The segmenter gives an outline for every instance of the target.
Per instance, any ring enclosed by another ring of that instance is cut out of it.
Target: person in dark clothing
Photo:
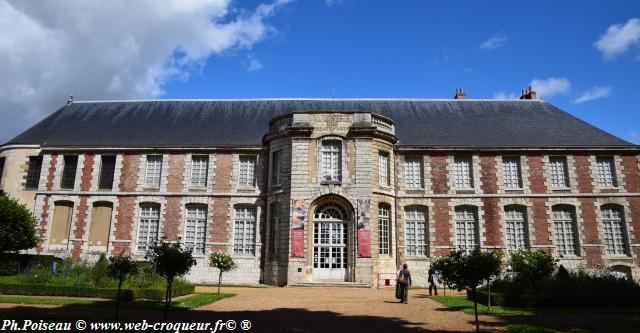
[[[437,288],[437,277],[433,268],[430,268],[428,271],[429,294],[431,297],[432,293],[432,288],[435,292],[435,295],[438,295]]]
[[[398,274],[398,278],[397,283],[400,285],[402,298],[400,302],[406,304],[408,303],[408,287],[411,286],[412,282],[410,273],[408,269],[408,265],[404,264],[402,269]]]

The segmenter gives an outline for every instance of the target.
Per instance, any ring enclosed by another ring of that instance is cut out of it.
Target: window
[[[193,155],[191,163],[191,176],[190,180],[191,184],[191,187],[196,187],[205,188],[207,185],[208,169],[208,165],[209,159],[208,155]]]
[[[455,209],[456,245],[457,250],[461,250],[468,253],[479,247],[478,240],[478,233],[476,208],[468,207],[463,207]]]
[[[520,157],[502,157],[503,177],[503,184],[505,188],[522,188],[521,165],[520,161]]]
[[[459,188],[473,188],[472,167],[472,157],[454,157],[454,170],[455,174],[454,181],[454,187]]]
[[[98,202],[93,204],[89,233],[88,245],[91,247],[96,246],[102,246],[106,247],[108,244],[113,207],[111,203],[105,202]]]
[[[148,155],[147,158],[146,165],[145,182],[145,186],[152,187],[160,187],[161,181],[162,171],[163,155]]]
[[[380,152],[379,155],[379,166],[378,170],[379,176],[379,184],[383,186],[389,186],[390,182],[389,181],[389,154],[384,152]]]
[[[54,245],[66,245],[68,244],[73,212],[73,202],[60,201],[62,202],[54,202],[54,213],[49,240],[49,244]]]
[[[160,214],[160,205],[154,204],[142,204],[140,207],[140,215],[137,239],[137,250],[143,252],[148,250],[151,246],[155,245],[158,239],[159,222]]]
[[[597,182],[599,187],[617,187],[617,182],[615,174],[615,166],[613,157],[609,156],[605,157],[596,157],[597,171]]]
[[[64,189],[74,189],[77,168],[78,160],[78,155],[67,155],[63,159],[64,163],[61,182],[60,187]]]
[[[556,249],[559,256],[576,256],[578,252],[577,249],[575,223],[575,216],[573,207],[561,206],[553,209],[553,222],[554,226]]]
[[[281,183],[281,174],[282,170],[281,169],[282,165],[281,158],[281,151],[275,151],[272,155],[271,184],[274,185],[280,185]]]
[[[426,227],[426,214],[424,210],[415,208],[410,208],[405,210],[406,240],[407,256],[427,256],[427,251],[426,244],[427,240]]]
[[[406,186],[409,188],[423,188],[423,165],[421,157],[406,157],[404,162],[405,176]]]
[[[234,254],[253,255],[255,252],[255,241],[256,219],[256,210],[252,207],[237,207],[235,210],[234,233]]]
[[[328,181],[341,181],[341,149],[342,145],[340,141],[334,140],[327,140],[322,142],[322,174],[323,180]]]
[[[569,182],[567,162],[567,158],[563,156],[555,156],[549,157],[549,161],[550,181],[551,187],[557,187],[564,188],[569,187],[570,183]]]
[[[506,207],[505,210],[506,247],[508,252],[510,252],[522,249],[528,248],[528,240],[526,211],[524,208],[514,207]]]
[[[256,156],[239,156],[239,185],[246,187],[255,187],[255,176]]]
[[[5,157],[0,157],[0,184],[2,180],[2,178],[5,162]]]
[[[29,159],[29,163],[25,186],[26,189],[37,189],[39,185],[40,176],[42,164],[42,156],[30,156]]]
[[[271,205],[271,231],[270,235],[271,235],[270,239],[271,243],[271,253],[275,255],[278,251],[280,219],[280,213],[279,204],[275,203]]]
[[[604,232],[604,241],[607,255],[617,255],[619,256],[628,255],[628,241],[627,241],[625,224],[623,216],[623,209],[613,206],[605,206],[601,208],[601,214]]]
[[[101,166],[98,189],[110,190],[113,188],[114,174],[115,168],[116,156],[112,155],[101,155]]]
[[[186,209],[185,238],[185,247],[193,250],[195,254],[204,254],[205,252],[206,233],[207,221],[207,206],[189,205]]]
[[[389,228],[389,210],[388,206],[380,205],[378,213],[379,229],[379,254],[384,255],[390,255],[390,244],[389,239],[390,241]]]

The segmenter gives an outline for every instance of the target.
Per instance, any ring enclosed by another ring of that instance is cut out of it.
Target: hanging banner
[[[304,257],[304,231],[305,225],[306,209],[304,206],[304,199],[294,199],[293,202],[292,227],[291,238],[291,256],[296,257]]]
[[[357,199],[357,207],[358,215],[357,222],[358,250],[358,257],[371,257],[371,237],[370,233],[371,211],[371,199]]]

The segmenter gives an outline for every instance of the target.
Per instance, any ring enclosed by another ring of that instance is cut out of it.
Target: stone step
[[[303,283],[296,283],[288,285],[288,287],[301,288],[372,288],[372,286],[368,284],[351,282],[305,282]]]

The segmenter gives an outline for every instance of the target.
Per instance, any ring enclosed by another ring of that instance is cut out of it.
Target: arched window
[[[67,245],[68,243],[72,218],[74,202],[66,201],[56,201],[54,204],[54,211],[53,218],[49,240],[49,244],[56,245]]]
[[[578,248],[576,226],[576,220],[575,209],[573,206],[565,205],[558,205],[553,207],[552,211],[554,228],[554,237],[557,253],[561,256],[574,256],[578,255]]]
[[[94,202],[92,210],[89,232],[88,245],[91,247],[105,247],[108,245],[110,230],[113,208],[113,204],[109,202]]]
[[[627,238],[626,225],[624,219],[624,211],[622,207],[615,205],[606,205],[601,207],[601,216],[603,227],[605,248],[607,255],[627,256],[629,254],[628,250],[629,246]]]
[[[315,210],[314,220],[337,221],[335,222],[346,220],[348,216],[345,210],[340,206],[336,205],[332,203],[328,203],[320,206]]]
[[[504,207],[504,217],[506,245],[506,250],[510,252],[529,247],[528,239],[527,218],[526,208],[519,206],[513,205]]]
[[[186,208],[185,235],[185,247],[193,250],[194,254],[204,254],[205,252],[207,217],[207,205],[200,205],[194,204],[192,205],[187,205]]]
[[[407,207],[405,210],[406,247],[408,256],[427,256],[427,215],[425,209],[418,207]]]
[[[461,250],[468,253],[479,247],[478,234],[477,208],[470,206],[460,206],[455,208],[455,220],[456,242],[456,246],[457,250]]]

